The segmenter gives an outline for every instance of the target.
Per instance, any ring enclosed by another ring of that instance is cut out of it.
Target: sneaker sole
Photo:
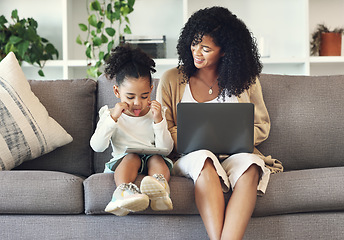
[[[105,211],[106,212],[108,212],[118,216],[125,216],[129,214],[131,212],[125,209],[122,209],[117,206],[116,207],[114,202],[111,202],[106,206]]]
[[[167,210],[171,210],[173,209],[173,205],[168,193],[164,187],[159,183],[159,181],[152,177],[145,177],[141,182],[140,189],[142,193],[147,195],[151,201],[151,206],[152,210],[158,211]]]
[[[124,216],[126,215],[130,212],[136,212],[146,210],[149,205],[149,197],[145,195],[143,195],[137,196],[133,195],[123,200],[117,200],[114,202],[110,202],[105,209],[106,212],[109,212],[118,216]]]

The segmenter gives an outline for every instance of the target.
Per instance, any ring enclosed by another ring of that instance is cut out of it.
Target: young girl
[[[104,172],[114,172],[114,179],[117,187],[113,194],[112,199],[106,207],[104,211],[120,216],[126,215],[131,212],[146,210],[151,199],[151,209],[156,210],[172,210],[172,202],[169,196],[170,192],[168,183],[170,176],[170,171],[173,165],[171,160],[161,155],[144,155],[125,152],[128,147],[138,148],[149,147],[166,148],[171,152],[173,148],[173,141],[167,128],[167,124],[160,103],[156,101],[150,101],[150,95],[153,87],[151,73],[155,72],[155,62],[139,49],[131,49],[128,45],[114,49],[106,67],[105,72],[110,79],[115,77],[116,83],[113,87],[115,96],[121,100],[110,110],[107,105],[101,108],[99,112],[100,118],[95,131],[90,141],[91,146],[95,152],[102,152],[111,144],[113,149],[112,158],[105,166]],[[133,183],[139,173],[148,174],[141,182],[140,189]]]
[[[167,107],[166,114],[169,129],[177,147],[177,103],[182,102],[210,102],[216,104],[227,102],[237,103],[242,102],[252,102],[255,106],[254,135],[255,146],[264,141],[268,136],[270,128],[270,119],[263,98],[261,87],[258,78],[262,67],[255,42],[245,24],[227,9],[220,6],[198,10],[189,19],[182,30],[177,47],[179,58],[179,66],[166,72],[161,79],[158,91],[158,99]],[[174,164],[173,173],[177,175],[193,178],[195,185],[195,201],[210,239],[242,239],[246,228],[255,206],[257,194],[264,194],[269,180],[270,173],[283,171],[280,161],[263,156],[256,148],[253,153],[238,153],[224,159],[217,156],[205,148],[180,157]],[[222,191],[227,192],[231,187],[233,192],[226,207]]]

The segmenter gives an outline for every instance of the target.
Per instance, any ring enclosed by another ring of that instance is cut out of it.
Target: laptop
[[[254,146],[254,104],[250,103],[179,103],[177,106],[177,150],[179,153],[186,154],[197,150],[204,149],[209,150],[215,154],[227,154],[229,155],[237,153],[252,153]]]
[[[125,152],[128,153],[144,154],[149,155],[154,155],[156,154],[165,156],[169,155],[170,151],[169,149],[163,148],[147,147],[144,147],[140,148],[127,148]]]

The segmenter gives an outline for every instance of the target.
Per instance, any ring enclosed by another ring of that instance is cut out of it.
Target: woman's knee
[[[255,164],[252,164],[244,173],[241,178],[244,178],[246,182],[247,181],[251,181],[255,183],[258,183],[261,173],[261,170],[259,166]]]
[[[199,178],[204,178],[208,179],[214,176],[216,176],[218,179],[218,175],[217,173],[214,165],[212,160],[208,158],[207,158],[204,163],[203,167],[200,173]]]

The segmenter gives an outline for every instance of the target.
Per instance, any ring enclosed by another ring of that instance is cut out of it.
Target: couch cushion
[[[113,89],[113,85],[115,84],[115,80],[113,79],[107,79],[104,73],[98,79],[98,88],[97,109],[96,113],[97,115],[99,110],[103,105],[108,105],[110,109],[111,108],[114,107],[116,103],[120,101],[114,94]],[[112,157],[111,155],[112,151],[111,146],[104,151],[105,152],[95,153],[94,158],[94,168],[95,172],[99,173],[104,171],[104,164],[109,161]],[[151,98],[152,100],[156,99],[156,93],[157,87],[159,80],[157,79],[153,79],[153,89],[151,94]]]
[[[99,173],[91,176],[84,181],[85,201],[85,214],[109,214],[103,211],[106,206],[111,199],[113,193],[115,189],[114,177],[112,173]],[[154,211],[149,207],[146,211],[135,213],[138,214],[199,214],[194,200],[194,185],[192,180],[187,178],[173,176],[169,182],[171,193],[171,197],[173,204],[173,211]],[[143,175],[139,175],[134,183],[139,187],[141,181],[144,176]],[[227,199],[229,198],[229,194],[226,194]]]
[[[269,155],[282,161],[286,171],[295,169],[318,168],[325,167],[344,166],[343,155],[344,157],[344,126],[343,122],[344,116],[344,111],[342,110],[344,103],[343,93],[344,85],[344,75],[338,76],[296,76],[264,75],[260,78],[265,102],[271,119],[271,130],[269,138],[258,147],[265,155]]]
[[[57,148],[71,142],[73,139],[54,119],[50,117],[46,109],[32,92],[29,84],[13,52],[11,52],[0,62],[0,119],[1,123],[0,128],[0,170],[9,170],[21,164],[22,162],[30,160],[52,151]]]
[[[260,216],[277,215],[293,213],[312,212],[335,211],[344,211],[344,193],[343,189],[344,181],[344,167],[338,167],[334,168],[327,168],[290,171],[271,175],[270,181],[265,195],[258,198],[253,216]]]
[[[272,174],[265,196],[258,197],[253,217],[257,217],[284,214],[307,212],[340,211],[344,211],[344,193],[341,189],[344,184],[344,167],[339,167],[335,168],[328,168],[304,170],[298,170],[287,172]],[[115,186],[113,174],[109,173],[99,173],[91,176],[84,181],[85,201],[85,214],[106,214],[104,210],[106,206],[111,199]],[[171,197],[174,208],[172,211],[166,211],[156,212],[149,209],[134,214],[199,214],[194,199],[194,185],[192,180],[187,178],[172,176],[169,183],[171,191]],[[135,182],[138,187],[144,175],[139,175]],[[231,193],[224,194],[225,200],[227,203]]]
[[[58,121],[72,136],[74,140],[73,142],[39,158],[32,160],[21,165],[16,169],[35,170],[46,170],[59,171],[84,176],[88,176],[93,173],[93,152],[90,146],[89,142],[94,130],[95,120],[95,108],[97,83],[93,80],[89,79],[76,79],[74,80],[36,81],[30,81],[32,90],[48,110],[52,117]]]
[[[83,178],[73,175],[65,173],[49,171],[14,171],[0,171],[0,214],[77,214],[82,213],[84,208],[83,199]]]

